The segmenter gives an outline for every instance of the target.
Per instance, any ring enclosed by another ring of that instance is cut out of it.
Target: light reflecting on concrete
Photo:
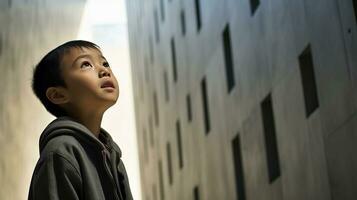
[[[125,0],[108,0],[104,1],[96,0],[91,0],[87,2],[79,32],[78,39],[82,39],[89,40],[99,45],[103,51],[104,56],[106,57],[110,64],[114,73],[118,80],[120,89],[120,96],[118,102],[104,114],[102,127],[109,131],[114,139],[120,147],[123,153],[123,160],[126,167],[133,196],[134,199],[141,200],[141,194],[139,168],[134,111],[129,54],[127,34],[127,26],[125,4]]]

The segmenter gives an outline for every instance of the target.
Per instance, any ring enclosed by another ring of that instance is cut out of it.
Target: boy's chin
[[[117,99],[112,99],[110,100],[109,100],[104,103],[104,107],[107,109],[113,106],[113,104],[114,106],[117,101]]]

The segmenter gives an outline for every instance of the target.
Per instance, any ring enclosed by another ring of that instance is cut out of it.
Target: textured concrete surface
[[[18,200],[27,198],[28,190],[33,169],[38,158],[38,142],[39,136],[47,123],[54,118],[48,114],[40,103],[31,92],[31,82],[32,70],[35,65],[49,50],[66,41],[76,37],[85,1],[80,0],[72,1],[36,0],[32,1],[22,0],[14,1],[0,0],[0,69],[0,94],[1,92],[0,104],[0,199]]]
[[[331,199],[357,199],[356,182],[357,163],[354,155],[356,151],[357,61],[357,36],[356,19],[351,0],[342,1],[336,0],[299,1],[289,0],[261,0],[256,12],[252,16],[249,1],[221,0],[199,0],[202,23],[201,29],[197,31],[195,0],[165,0],[149,1],[131,0],[127,3],[131,59],[133,76],[142,182],[143,198],[148,199],[197,199],[193,188],[198,187],[199,199],[237,199],[232,150],[232,139],[238,134],[240,135],[246,199],[263,199],[267,200],[296,199],[326,200]],[[275,121],[276,135],[281,174],[272,184],[268,180],[267,157],[265,145],[260,103],[270,92]],[[319,107],[306,118],[303,86],[299,65],[299,56],[309,44],[311,48],[319,103]],[[231,92],[227,94],[227,89],[222,34],[226,24],[229,24],[231,39],[235,85]],[[200,85],[202,78],[206,78],[209,106],[211,131],[205,135],[201,89]],[[180,170],[175,123],[180,119],[184,166]],[[172,58],[170,44],[172,37],[175,41],[177,68],[177,83],[173,79]],[[166,146],[168,142],[171,146],[171,157],[173,169],[173,185],[169,184],[167,155]],[[154,126],[151,134],[150,118],[155,117],[154,94],[157,93],[159,124]],[[190,95],[192,103],[192,121],[187,120],[186,95]],[[155,40],[155,12],[159,12],[158,27],[159,42]],[[161,195],[159,162],[163,163],[163,193]],[[181,12],[185,14],[186,34],[181,31]],[[165,96],[165,72],[168,76],[169,101]],[[154,136],[154,145],[149,145],[150,134]],[[160,18],[163,9],[165,13],[164,19]]]

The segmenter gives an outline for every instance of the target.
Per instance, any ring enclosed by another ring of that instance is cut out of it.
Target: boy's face
[[[95,109],[104,111],[111,106],[117,101],[119,94],[119,88],[118,83],[108,63],[99,50],[92,48],[73,48],[63,56],[61,63],[61,70],[62,76],[67,87],[65,88],[68,99],[67,105],[69,109],[76,112],[86,110],[91,110]]]

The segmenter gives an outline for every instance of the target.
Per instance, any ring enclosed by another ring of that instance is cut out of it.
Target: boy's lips
[[[101,84],[101,88],[107,88],[108,87],[115,88],[115,87],[113,83],[114,82],[112,82],[108,80],[106,81]]]

